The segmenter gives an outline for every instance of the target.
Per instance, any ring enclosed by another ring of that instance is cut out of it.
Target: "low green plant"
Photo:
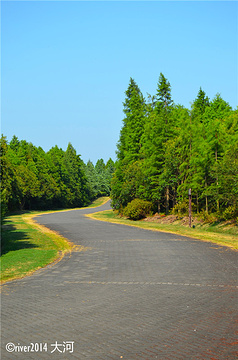
[[[185,199],[181,201],[176,204],[173,208],[172,213],[173,215],[177,214],[182,215],[188,215],[189,209],[189,200],[187,199]],[[194,212],[195,208],[194,203],[192,203],[192,209]]]
[[[223,211],[222,215],[224,219],[224,220],[228,220],[235,219],[237,217],[238,213],[238,209],[234,206],[230,206],[228,207]]]
[[[201,216],[202,221],[204,221],[206,223],[212,223],[216,222],[217,218],[218,217],[214,214],[208,213],[207,211],[203,210],[199,213],[200,218]]]
[[[137,220],[141,219],[145,217],[151,213],[152,205],[152,203],[151,202],[140,199],[134,199],[127,205],[122,214],[132,220]]]

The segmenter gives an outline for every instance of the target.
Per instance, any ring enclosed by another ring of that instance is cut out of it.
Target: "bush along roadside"
[[[124,216],[125,216],[132,220],[138,220],[144,218],[151,213],[152,205],[152,203],[151,202],[140,199],[134,199],[126,206],[123,212]]]

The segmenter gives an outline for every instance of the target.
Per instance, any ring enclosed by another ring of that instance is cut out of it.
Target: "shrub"
[[[184,199],[175,205],[172,210],[172,214],[187,215],[188,215],[189,209],[189,201],[188,199]],[[192,211],[195,211],[195,206],[193,202],[192,205]]]
[[[152,203],[151,202],[140,199],[133,199],[125,208],[123,214],[127,217],[132,220],[138,220],[143,218],[147,215],[151,213],[152,205]]]
[[[207,212],[203,209],[200,213],[199,215],[204,222],[207,223],[212,223],[216,221],[217,217],[215,214],[211,214]]]
[[[230,206],[228,207],[223,211],[222,216],[225,219],[223,220],[228,220],[235,219],[237,217],[238,213],[238,211],[236,207],[234,206]]]

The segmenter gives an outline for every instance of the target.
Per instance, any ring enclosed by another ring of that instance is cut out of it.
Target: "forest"
[[[112,188],[111,195],[113,207],[121,213],[127,214],[128,207],[137,199],[148,202],[153,212],[168,214],[172,213],[185,213],[188,208],[188,191],[191,187],[193,212],[201,214],[205,217],[212,213],[216,215],[217,219],[236,219],[238,215],[238,110],[233,110],[229,104],[218,93],[211,101],[204,91],[200,88],[190,110],[179,104],[174,103],[171,92],[171,85],[161,72],[158,81],[156,95],[148,95],[148,99],[146,100],[134,79],[130,78],[129,85],[125,93],[126,97],[123,105],[124,117],[117,148],[117,154],[116,169],[112,181]]]
[[[19,140],[15,135],[8,144],[6,137],[1,136],[1,211],[2,217],[9,212],[18,210],[47,209],[69,208],[86,206],[96,198],[102,196],[106,196],[110,194],[110,186],[112,175],[114,171],[114,163],[110,158],[105,165],[104,159],[99,159],[94,166],[90,159],[85,165],[70,142],[65,152],[56,145],[46,153],[41,147],[37,147],[25,140]]]
[[[94,166],[90,160],[85,164],[70,142],[65,152],[56,145],[47,152],[31,143],[13,136],[10,142],[2,135],[1,140],[1,209],[2,215],[15,210],[68,208],[86,206],[93,200],[100,196],[111,196],[113,208],[127,216],[129,206],[140,206],[143,202],[148,211],[167,214],[172,213],[186,213],[188,206],[188,189],[192,191],[192,208],[194,213],[203,214],[203,218],[215,213],[217,220],[238,219],[238,109],[234,110],[218,93],[211,101],[201,87],[190,109],[173,102],[171,92],[171,85],[164,75],[160,73],[156,94],[145,99],[134,79],[130,78],[129,85],[125,93],[126,97],[123,104],[124,118],[117,145],[117,159],[115,164],[110,157],[106,164],[100,158]]]

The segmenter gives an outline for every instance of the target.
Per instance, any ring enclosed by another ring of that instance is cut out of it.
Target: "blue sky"
[[[173,101],[189,108],[196,97],[201,86],[211,100],[218,92],[233,108],[237,108],[237,2],[231,1],[102,1],[25,1],[1,1],[2,36],[1,40],[2,110],[2,132],[10,142],[13,135],[42,147],[46,151],[56,144],[65,150],[70,141],[86,163],[89,159],[95,163],[99,158],[116,160],[115,153],[123,118],[123,103],[130,77],[134,78],[145,97],[156,94],[157,85],[160,72],[164,74],[171,84]]]

